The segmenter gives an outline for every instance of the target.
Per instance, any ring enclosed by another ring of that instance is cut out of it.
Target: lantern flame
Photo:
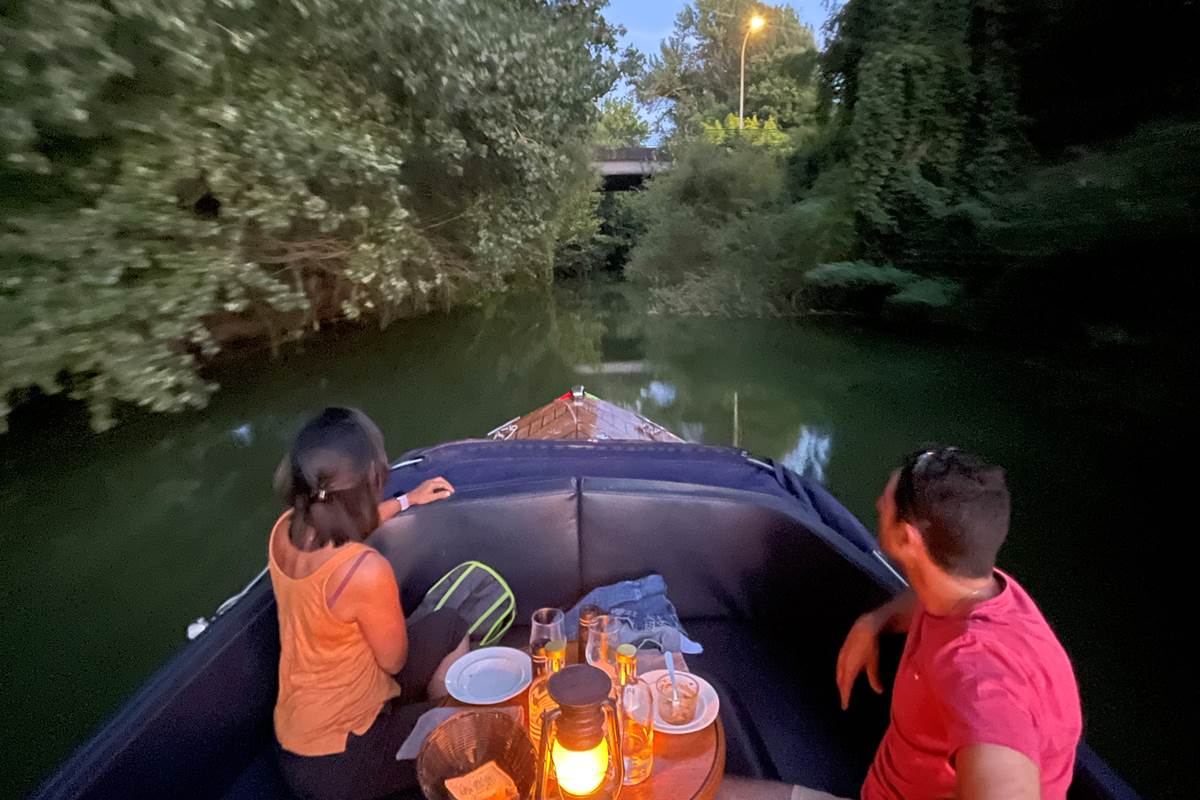
[[[564,793],[577,797],[586,797],[599,788],[607,775],[609,763],[609,749],[607,740],[602,738],[597,745],[587,751],[577,751],[566,748],[557,739],[553,742],[552,756],[558,783]]]

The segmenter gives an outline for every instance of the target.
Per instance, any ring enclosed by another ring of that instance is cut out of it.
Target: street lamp
[[[745,78],[745,58],[747,45],[750,34],[760,30],[765,26],[766,21],[761,15],[755,15],[750,18],[741,49],[741,64],[740,81],[739,104],[739,129],[744,129],[744,100]]]

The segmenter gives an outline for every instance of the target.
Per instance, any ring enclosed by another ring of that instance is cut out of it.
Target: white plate
[[[470,652],[453,663],[447,673],[446,685],[450,695],[458,701],[473,705],[488,705],[502,702],[516,696],[528,687],[532,678],[532,664],[529,655],[519,650],[505,647],[489,647]]]
[[[684,725],[674,725],[666,722],[659,716],[656,686],[658,680],[669,673],[666,669],[659,669],[645,673],[639,676],[646,680],[656,694],[654,709],[654,727],[656,731],[668,734],[683,734],[696,732],[702,730],[715,721],[719,712],[719,698],[712,685],[702,678],[692,673],[687,673],[699,684],[700,690],[698,698],[696,718]]]

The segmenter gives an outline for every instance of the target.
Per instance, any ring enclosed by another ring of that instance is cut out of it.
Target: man
[[[891,720],[862,790],[862,800],[920,800],[953,797],[963,800],[1063,800],[1070,784],[1081,725],[1078,689],[1068,657],[1034,602],[1015,580],[995,568],[995,558],[1008,532],[1010,509],[1003,471],[953,448],[915,452],[893,473],[877,502],[881,548],[905,573],[912,588],[857,620],[847,636],[837,660],[837,682],[843,708],[847,708],[854,683],[865,670],[869,685],[880,694],[878,637],[884,632],[907,632],[907,640],[894,686]],[[724,800],[821,798],[829,795],[801,788],[731,778],[721,795]]]

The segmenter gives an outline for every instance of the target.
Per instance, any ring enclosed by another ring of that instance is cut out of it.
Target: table
[[[651,776],[640,784],[622,787],[621,800],[714,800],[725,770],[726,740],[722,722],[719,715],[715,722],[703,730],[692,734],[673,735],[654,732],[654,760]],[[523,719],[527,713],[528,695],[527,689],[519,695],[493,707],[514,706],[521,709]],[[448,697],[444,701],[446,705],[473,708],[486,708],[478,706],[467,706]],[[575,646],[573,642],[568,648],[569,661],[574,661]]]

